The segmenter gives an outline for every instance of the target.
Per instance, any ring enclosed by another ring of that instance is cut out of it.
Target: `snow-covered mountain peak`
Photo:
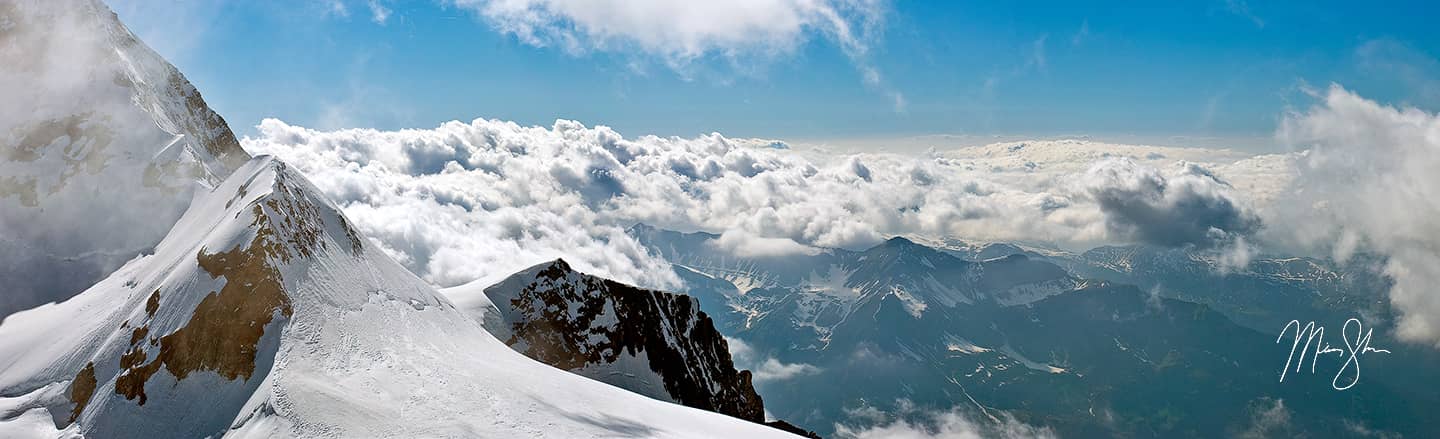
[[[363,243],[338,210],[322,199],[306,180],[272,157],[259,157],[240,167],[233,176],[208,193],[200,195],[152,255],[137,258],[110,277],[70,301],[19,313],[5,320],[0,332],[7,335],[0,350],[12,354],[0,370],[0,393],[23,391],[38,382],[60,382],[75,372],[73,383],[96,383],[83,386],[72,384],[69,401],[46,401],[53,414],[56,404],[71,404],[69,421],[80,421],[81,431],[110,434],[135,428],[131,423],[148,413],[165,412],[194,418],[178,432],[200,433],[224,427],[272,368],[282,329],[300,306],[292,292],[305,290],[305,275],[320,260],[337,265],[336,254],[352,259],[362,257]],[[196,397],[217,402],[204,410],[191,406]],[[213,417],[228,409],[230,418]]]
[[[43,303],[68,298],[105,275],[137,253],[151,249],[183,213],[197,184],[206,187],[216,185],[249,159],[222,118],[208,108],[197,90],[171,65],[135,37],[105,5],[95,0],[16,0],[0,3],[0,92],[9,105],[0,106],[0,226],[6,233],[0,239],[0,283],[11,287],[0,301],[0,316]]]
[[[624,431],[643,436],[724,434],[774,436],[779,432],[715,414],[660,402],[545,366],[512,351],[425,283],[359,236],[339,210],[293,169],[270,157],[255,157],[228,179],[198,197],[152,255],[137,257],[108,278],[70,300],[18,313],[0,322],[0,396],[7,419],[28,421],[30,428],[50,428],[57,435],[79,434],[94,437],[315,436],[601,436],[617,434],[610,426],[642,426]],[[7,431],[9,421],[0,421],[0,437]],[[592,419],[613,419],[618,423],[594,423]]]

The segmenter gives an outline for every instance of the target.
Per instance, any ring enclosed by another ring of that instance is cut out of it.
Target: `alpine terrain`
[[[268,156],[249,158],[235,147],[232,135],[177,73],[131,36],[98,1],[6,2],[0,5],[0,33],[5,60],[25,59],[27,63],[4,63],[6,88],[18,83],[39,109],[33,116],[4,115],[3,121],[30,120],[6,139],[5,199],[4,224],[8,246],[45,241],[43,232],[83,234],[127,231],[119,225],[47,223],[46,217],[67,208],[95,209],[95,214],[65,217],[148,222],[113,247],[53,249],[121,256],[133,243],[146,251],[129,253],[124,264],[72,297],[60,291],[43,299],[65,299],[11,314],[0,321],[0,437],[615,437],[789,437],[788,433],[745,420],[653,399],[550,367],[513,351],[443,296],[370,243],[308,180],[284,163]],[[27,248],[4,256],[51,255],[32,262],[38,274],[67,272],[59,254]],[[69,66],[56,70],[83,75],[59,78],[49,75],[50,64]],[[167,209],[179,200],[187,207],[171,221]],[[163,239],[145,242],[146,232],[160,229]],[[100,271],[79,271],[75,283]],[[34,221],[32,229],[12,221]]]
[[[518,352],[557,367],[651,397],[717,412],[758,423],[766,423],[762,399],[753,389],[751,372],[734,368],[728,344],[693,297],[644,289],[574,271],[564,260],[555,260],[524,270],[482,290],[467,285],[442,291],[459,304],[478,303],[482,306],[469,307],[489,329]],[[779,421],[766,424],[802,435],[809,433]]]
[[[1288,431],[1293,434],[1319,434],[1354,427],[1363,419],[1384,431],[1418,434],[1440,428],[1417,408],[1439,404],[1434,395],[1404,384],[1436,378],[1409,365],[1440,363],[1429,353],[1412,350],[1367,362],[1366,383],[1336,396],[1330,374],[1296,375],[1277,381],[1290,343],[1274,344],[1283,324],[1271,326],[1278,319],[1339,317],[1339,309],[1375,299],[1362,293],[1374,276],[1298,258],[1255,258],[1248,267],[1223,274],[1196,251],[1143,249],[1124,252],[1103,248],[1080,255],[1007,243],[969,244],[954,240],[934,242],[896,237],[864,251],[818,248],[799,254],[735,257],[716,243],[719,235],[668,231],[641,224],[629,229],[630,234],[670,262],[723,334],[747,345],[753,362],[769,361],[797,372],[780,380],[756,383],[771,414],[828,436],[839,426],[858,428],[897,420],[923,422],[925,414],[958,408],[972,418],[1004,423],[1007,418],[1049,427],[1060,436],[1201,437],[1240,435],[1253,427],[1251,414],[1277,407],[1309,421]],[[1321,355],[1317,370],[1337,370],[1344,359]],[[1376,332],[1374,345],[1400,345],[1392,336]]]
[[[75,295],[139,253],[149,251],[184,212],[194,191],[217,184],[250,158],[221,117],[207,107],[199,92],[172,66],[129,32],[106,6],[96,0],[8,0],[0,4],[0,95],[9,105],[0,106],[0,231],[0,283],[7,290],[0,297],[0,316]]]

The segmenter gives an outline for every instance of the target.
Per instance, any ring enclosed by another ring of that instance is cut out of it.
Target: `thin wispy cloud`
[[[379,0],[370,0],[367,4],[371,12],[372,20],[374,23],[382,25],[386,24],[393,11],[387,7]]]
[[[1224,5],[1226,11],[1230,13],[1250,21],[1258,28],[1263,29],[1265,26],[1265,21],[1260,17],[1253,13],[1248,3],[1244,0],[1225,0]]]
[[[1031,43],[1029,55],[1025,66],[1039,70],[1043,70],[1047,67],[1046,44],[1048,37],[1048,33],[1037,38]]]
[[[595,51],[642,54],[681,72],[706,59],[722,59],[734,65],[762,64],[777,58],[792,55],[803,45],[814,40],[826,41],[836,46],[855,65],[863,84],[888,98],[896,111],[904,111],[906,104],[903,94],[889,85],[871,58],[871,51],[882,35],[887,5],[884,0],[748,0],[736,2],[646,0],[640,1],[603,0],[452,0],[454,5],[474,12],[497,31],[513,36],[523,43],[539,47],[555,47],[577,56]]]
[[[1080,27],[1071,38],[1071,46],[1080,46],[1090,35],[1090,28],[1088,19],[1086,19],[1082,22]]]

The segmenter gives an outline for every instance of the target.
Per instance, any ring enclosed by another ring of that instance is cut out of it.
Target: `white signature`
[[[1293,363],[1295,372],[1300,373],[1305,362],[1307,350],[1310,354],[1311,374],[1315,373],[1316,361],[1321,354],[1337,354],[1346,360],[1332,380],[1332,387],[1338,391],[1348,390],[1360,380],[1360,357],[1368,353],[1379,353],[1390,354],[1389,350],[1369,347],[1373,329],[1364,330],[1362,322],[1357,318],[1351,318],[1343,325],[1341,333],[1344,344],[1344,349],[1337,348],[1324,341],[1325,327],[1317,325],[1312,321],[1303,325],[1297,320],[1290,321],[1283,329],[1275,343],[1280,343],[1293,326],[1295,328],[1291,351],[1280,377],[1280,383],[1284,381]],[[1354,325],[1354,343],[1352,344],[1350,329]],[[1348,377],[1350,381],[1342,386],[1342,377]]]

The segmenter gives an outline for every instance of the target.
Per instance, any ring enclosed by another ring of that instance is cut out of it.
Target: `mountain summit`
[[[93,0],[11,0],[0,3],[0,92],[9,105],[0,106],[0,231],[0,285],[6,285],[6,293],[0,296],[0,318],[15,311],[71,297],[142,251],[149,251],[183,213],[195,188],[216,185],[249,159],[222,118],[208,107],[198,91],[171,65],[134,36],[103,3]]]

